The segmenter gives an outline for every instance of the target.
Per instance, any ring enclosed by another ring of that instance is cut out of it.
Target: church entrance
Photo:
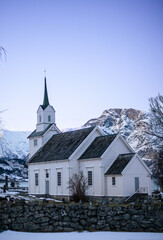
[[[45,194],[47,194],[48,196],[49,192],[49,180],[46,180],[45,183]]]
[[[47,169],[45,171],[45,194],[48,195],[49,195],[49,191],[50,185],[49,187],[50,183],[49,185],[50,177],[50,171],[51,170]]]
[[[136,193],[139,189],[139,177],[135,177],[135,191]]]

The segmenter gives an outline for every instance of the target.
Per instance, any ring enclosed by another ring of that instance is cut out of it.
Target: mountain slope
[[[26,161],[28,156],[29,150],[29,142],[27,138],[27,136],[31,133],[29,132],[19,132],[6,130],[2,130],[0,137],[0,180],[4,180],[6,175],[8,175],[10,180],[11,179],[16,179],[18,180],[27,178],[27,170]]]
[[[23,159],[28,156],[29,150],[29,145],[27,137],[29,136],[30,132],[12,131],[6,130],[2,130],[2,133],[0,139],[0,158],[10,158],[10,159],[14,158]]]
[[[0,161],[0,180],[4,180],[6,175],[8,176],[9,180],[15,180],[19,181],[20,180],[27,179],[27,170],[26,159],[13,159],[1,158]]]
[[[151,138],[152,137],[147,134],[146,133],[148,121],[148,115],[145,113],[139,110],[131,109],[123,109],[114,108],[106,110],[105,110],[100,117],[92,119],[91,119],[83,126],[94,126],[98,125],[107,133],[116,133],[120,132],[135,151],[139,153],[139,154],[142,158],[151,159],[153,158],[158,147],[159,142],[155,142],[153,145],[151,142]]]

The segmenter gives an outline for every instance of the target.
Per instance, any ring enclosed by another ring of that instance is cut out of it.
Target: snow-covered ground
[[[3,191],[4,190],[0,189],[0,198],[8,198],[8,200],[11,196],[12,199],[24,199],[26,201],[41,200],[46,200],[56,202],[63,202],[52,198],[48,198],[38,197],[34,195],[32,195],[22,196],[19,191],[19,189],[18,189],[14,191],[6,191],[4,194]]]
[[[63,233],[31,233],[10,231],[6,231],[1,233],[0,234],[0,240],[55,240],[83,240],[110,240],[162,240],[163,238],[163,233],[148,233],[140,232],[142,233],[128,232],[83,232],[77,233],[79,232]]]

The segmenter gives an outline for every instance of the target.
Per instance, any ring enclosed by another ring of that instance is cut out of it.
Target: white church
[[[55,110],[49,103],[46,80],[45,77],[45,84],[43,105],[40,105],[37,112],[37,120],[36,129],[29,135],[29,146],[30,158],[28,162],[29,194],[42,195],[47,194],[59,199],[65,198],[68,199],[71,195],[68,186],[68,182],[74,173],[79,173],[81,170],[87,178],[89,187],[86,194],[90,197],[99,198],[112,198],[116,197],[121,198],[131,197],[135,192],[151,194],[151,172],[141,158],[136,154],[123,137],[119,134],[106,135],[98,126],[87,128],[83,128],[79,130],[64,132],[62,133],[58,128],[55,121]]]

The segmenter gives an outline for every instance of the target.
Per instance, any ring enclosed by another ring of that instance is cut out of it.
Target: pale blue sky
[[[50,104],[55,108],[57,125],[61,129],[73,127],[79,127],[91,118],[98,117],[105,109],[114,108],[133,108],[148,111],[148,98],[157,96],[158,92],[162,93],[163,85],[163,0],[65,0],[0,0],[0,45],[7,50],[7,60],[3,57],[0,62],[0,109],[9,109],[1,115],[8,130],[34,130],[36,122],[36,113],[38,106],[43,102],[44,72],[45,67],[47,72],[47,81]]]

